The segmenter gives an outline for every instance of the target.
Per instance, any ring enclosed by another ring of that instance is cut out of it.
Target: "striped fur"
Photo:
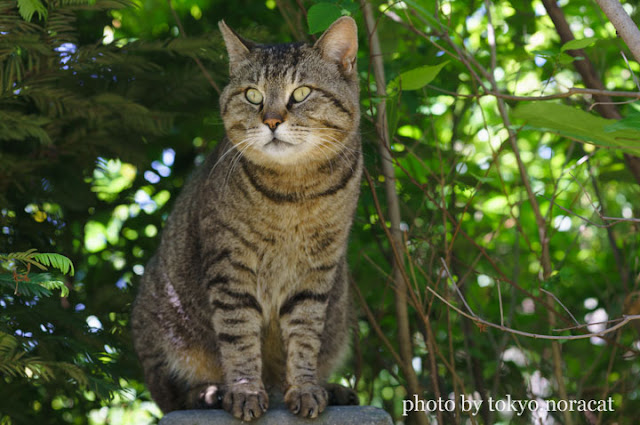
[[[230,59],[230,82],[219,99],[227,136],[184,188],[164,229],[159,250],[146,268],[132,314],[134,341],[151,394],[163,411],[197,407],[223,408],[244,421],[261,416],[268,406],[268,390],[282,391],[289,410],[301,416],[315,418],[329,403],[358,404],[354,392],[325,381],[346,354],[351,307],[347,279],[346,246],[359,191],[362,163],[359,130],[359,94],[355,59],[357,40],[355,23],[350,17],[337,20],[313,46],[304,44],[260,45],[241,39],[222,22],[221,26]],[[293,91],[302,85],[311,89],[307,98],[298,102],[292,96]],[[259,90],[263,98],[259,105],[248,100],[247,89]]]

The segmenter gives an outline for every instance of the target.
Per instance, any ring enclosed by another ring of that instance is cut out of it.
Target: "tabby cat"
[[[354,391],[325,381],[341,362],[347,349],[351,306],[348,285],[346,257],[347,241],[359,193],[362,162],[359,129],[359,88],[356,68],[357,28],[353,18],[341,17],[312,45],[300,43],[273,45],[256,44],[237,35],[223,21],[219,24],[230,59],[230,82],[221,94],[220,103],[226,136],[184,188],[165,227],[158,251],[147,265],[131,316],[134,342],[152,396],[164,412],[188,408],[223,408],[234,416],[247,421],[261,416],[268,407],[268,391],[284,392],[284,402],[293,414],[314,419],[329,404],[358,404]]]

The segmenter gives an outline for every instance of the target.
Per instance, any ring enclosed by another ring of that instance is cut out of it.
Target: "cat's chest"
[[[309,243],[309,239],[308,235],[296,228],[292,228],[271,236],[272,243],[264,247],[264,249],[260,257],[257,272],[258,278],[262,280],[263,285],[268,287],[273,290],[292,285],[304,275],[306,270],[310,267],[311,260],[306,252],[306,247]]]
[[[267,307],[265,313],[269,315],[277,311],[280,307],[297,289],[307,277],[314,261],[313,256],[307,251],[313,234],[312,226],[298,224],[292,226],[285,231],[272,235],[273,243],[265,247],[260,257],[257,270],[257,292],[258,298],[262,305]]]

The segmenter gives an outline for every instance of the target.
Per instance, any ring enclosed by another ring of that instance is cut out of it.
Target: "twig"
[[[496,283],[497,289],[498,289],[499,305],[500,315],[501,325],[504,326],[504,314],[503,307],[501,290],[500,285],[500,281],[499,279]]]
[[[636,223],[640,222],[640,219],[636,218],[630,218],[612,217],[602,216],[601,218],[604,220],[608,220],[616,222],[636,222]]]
[[[572,87],[565,92],[542,96],[530,96],[514,95],[497,92],[493,90],[489,90],[482,93],[470,94],[464,94],[450,91],[431,85],[427,85],[428,88],[456,97],[473,98],[478,98],[488,96],[492,96],[506,100],[519,101],[543,101],[567,98],[578,95],[606,96],[615,97],[627,97],[635,99],[640,99],[640,88],[638,92],[628,91],[618,91],[583,88]]]
[[[620,53],[623,58],[628,69],[638,90],[639,92],[640,90],[640,82],[637,77],[635,73],[632,69],[627,58],[625,54],[621,51]]]
[[[634,320],[640,320],[640,315],[622,315],[618,324],[599,332],[579,335],[559,336],[531,333],[496,324],[465,312],[447,301],[446,299],[431,288],[427,286],[427,289],[437,298],[459,314],[480,324],[514,334],[537,339],[541,339],[557,341],[574,340],[585,339],[593,337],[600,337],[617,330]],[[452,276],[447,276],[453,281]]]
[[[449,278],[451,284],[455,290],[468,311],[471,315],[472,317],[476,318],[478,317],[473,311],[467,303],[456,283],[451,276],[451,274],[447,265],[444,259],[441,257],[440,259],[443,266]]]
[[[630,277],[623,256],[617,243],[616,238],[611,228],[607,226],[606,230],[608,239],[610,243],[616,267],[620,276],[622,284],[626,293],[629,293],[629,279]],[[598,215],[602,215],[606,214],[604,200],[601,194],[597,180],[591,171],[590,162],[589,163],[589,172],[596,197],[599,203]]]
[[[404,362],[409,393],[418,394],[420,386],[416,374],[412,367],[413,352],[411,340],[407,296],[409,282],[404,269],[403,257],[400,248],[402,244],[402,232],[400,228],[401,220],[398,194],[395,185],[395,172],[391,155],[385,102],[386,88],[383,60],[376,25],[371,6],[367,0],[360,0],[368,35],[371,61],[375,78],[377,95],[383,99],[377,105],[377,126],[379,151],[382,158],[382,168],[385,179],[385,191],[387,199],[389,217],[391,224],[391,237],[389,241],[394,250],[393,275],[396,291],[395,305],[398,330],[398,341],[401,359]],[[415,423],[420,425],[428,423],[427,416],[420,414],[413,415]],[[439,423],[442,423],[442,413],[438,412]]]
[[[542,288],[540,288],[541,291],[547,294],[553,298],[565,311],[573,320],[575,323],[579,325],[579,323],[572,313],[569,310],[553,293]]]

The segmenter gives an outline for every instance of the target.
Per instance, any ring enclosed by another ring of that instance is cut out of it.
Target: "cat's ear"
[[[245,58],[249,54],[250,50],[254,45],[254,43],[239,36],[236,32],[226,25],[223,19],[218,24],[218,25],[223,37],[229,57],[230,70],[233,70],[234,66]]]
[[[346,74],[350,74],[355,71],[355,65],[358,46],[357,26],[354,20],[350,17],[345,16],[336,20],[323,34],[317,41],[314,47],[319,49],[326,60],[336,62],[340,65]]]

